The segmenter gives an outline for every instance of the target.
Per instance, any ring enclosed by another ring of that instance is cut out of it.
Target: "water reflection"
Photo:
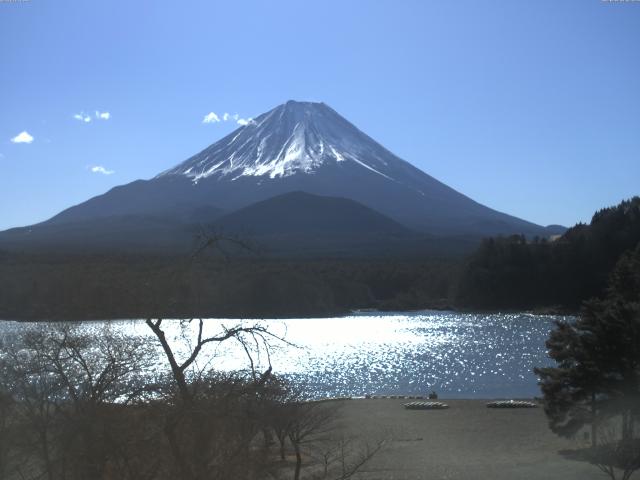
[[[443,397],[486,398],[509,397],[531,397],[539,394],[532,368],[548,364],[544,343],[556,317],[525,314],[469,314],[430,311],[411,313],[367,313],[335,318],[311,319],[267,320],[262,321],[274,334],[285,337],[291,344],[277,344],[270,358],[275,372],[289,376],[304,384],[314,397],[375,394],[388,395],[420,395],[435,389]],[[226,371],[247,368],[246,354],[239,344],[226,342],[216,348],[205,349],[198,363],[201,368],[209,365]],[[198,322],[187,323],[174,320],[164,322],[167,337],[177,344],[195,334]],[[149,341],[155,341],[147,326],[140,320],[109,322],[112,327],[130,334],[149,336]],[[205,334],[219,332],[222,325],[251,324],[255,321],[206,319]],[[23,324],[7,322],[0,326],[4,331],[28,328]],[[91,330],[101,328],[103,322],[86,322],[81,328]],[[263,366],[268,362],[263,354],[258,360]]]

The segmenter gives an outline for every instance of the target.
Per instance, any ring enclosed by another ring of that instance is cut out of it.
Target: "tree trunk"
[[[146,323],[157,337],[165,353],[170,365],[174,379],[175,380],[184,403],[188,404],[192,400],[185,377],[183,366],[178,365],[173,352],[167,340],[164,332],[160,327],[160,320],[155,324],[151,319],[147,319]]]
[[[48,441],[48,434],[45,428],[39,432],[41,445],[41,449],[42,453],[48,480],[52,480],[56,477],[54,475],[52,462],[50,457]]]
[[[164,433],[169,445],[171,453],[182,475],[182,478],[186,480],[191,480],[196,478],[183,455],[180,444],[176,437],[175,430],[178,421],[165,419]]]
[[[597,426],[598,428],[597,415],[596,402],[595,393],[592,393],[591,400],[591,413],[592,417],[591,426],[591,439],[592,447],[597,447]]]
[[[273,439],[273,435],[271,431],[267,428],[262,428],[263,437],[264,441],[265,448],[269,448],[274,442]]]
[[[296,458],[296,463],[295,467],[294,480],[299,480],[301,471],[302,459],[300,448],[300,445],[296,442],[294,442],[294,446]]]
[[[631,440],[631,433],[632,429],[631,416],[629,411],[625,410],[622,414],[622,440],[626,442],[627,441]]]

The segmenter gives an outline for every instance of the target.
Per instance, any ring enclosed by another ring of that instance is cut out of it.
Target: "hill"
[[[522,236],[499,237],[486,239],[471,257],[463,271],[456,301],[458,305],[475,309],[524,309],[558,307],[576,311],[583,301],[604,294],[608,278],[617,262],[623,254],[635,248],[640,242],[640,197],[635,197],[616,206],[603,209],[594,214],[589,225],[579,224],[568,230],[554,242],[543,239],[528,240]]]

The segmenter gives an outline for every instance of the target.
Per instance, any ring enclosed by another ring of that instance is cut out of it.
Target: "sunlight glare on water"
[[[424,395],[435,389],[443,398],[477,398],[532,397],[540,394],[532,368],[549,364],[544,343],[556,317],[525,314],[482,314],[425,311],[405,313],[369,312],[334,318],[322,318],[255,321],[251,320],[206,319],[204,334],[217,334],[222,326],[263,324],[274,334],[285,338],[288,343],[272,341],[271,361],[273,371],[302,383],[312,397],[379,395]],[[248,365],[246,354],[238,342],[226,342],[217,346],[210,345],[203,350],[197,367],[231,371],[246,369]],[[184,344],[184,339],[195,338],[198,323],[167,319],[163,324],[168,339],[175,345]],[[150,341],[157,342],[143,320],[109,321],[112,328],[131,334],[148,336]],[[269,358],[263,353],[255,359],[259,368],[266,368]],[[85,322],[81,329],[100,329],[104,322]],[[158,345],[159,363],[165,360]],[[187,351],[185,347],[178,353],[183,357]]]

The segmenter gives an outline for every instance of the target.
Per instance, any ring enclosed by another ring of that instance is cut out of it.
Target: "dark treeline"
[[[46,319],[55,320],[166,317],[246,317],[327,316],[361,308],[396,309],[415,309],[429,307],[447,307],[456,282],[460,262],[455,259],[422,259],[418,261],[367,259],[288,260],[261,258],[237,258],[229,260],[214,256],[202,256],[192,259],[183,257],[115,255],[105,256],[6,254],[0,258],[0,319]]]
[[[486,239],[468,261],[466,267],[462,270],[456,296],[456,304],[468,308],[492,310],[501,309],[530,309],[556,307],[577,312],[582,302],[590,298],[602,296],[606,288],[607,281],[616,263],[624,253],[633,249],[640,241],[640,196],[613,207],[603,209],[595,213],[589,225],[578,224],[556,240],[537,239],[529,240],[521,236]]]
[[[577,312],[583,301],[603,294],[609,276],[617,260],[640,242],[640,197],[597,212],[589,225],[578,224],[556,240],[516,236],[485,239],[470,257],[441,256],[366,258],[286,258],[244,253],[230,258],[210,253],[198,256],[45,254],[0,252],[0,319],[45,319],[56,320],[164,317],[248,317],[329,316],[357,309],[405,310],[431,308],[452,308],[482,310],[540,310]]]

